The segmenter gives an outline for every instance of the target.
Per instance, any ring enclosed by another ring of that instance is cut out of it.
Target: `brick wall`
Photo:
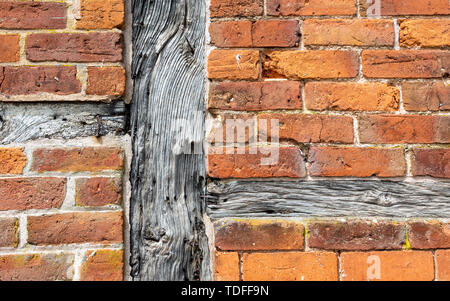
[[[445,0],[424,1],[381,0],[379,15],[373,16],[373,8],[364,1],[348,0],[330,1],[308,0],[211,0],[210,10],[208,76],[210,81],[208,106],[213,126],[207,139],[213,146],[209,149],[208,168],[210,177],[220,179],[241,178],[246,179],[271,178],[275,181],[291,178],[300,180],[379,179],[446,181],[450,176],[450,104],[448,78],[450,67],[449,2]],[[285,219],[271,220],[215,220],[215,276],[217,280],[366,280],[448,280],[450,237],[448,220],[371,220],[356,216],[354,220],[331,219],[324,221],[306,220],[298,222]],[[279,159],[272,165],[260,165],[261,160],[274,148],[279,149]],[[367,271],[375,265],[381,271],[380,278],[368,276]],[[279,133],[273,132],[270,127],[272,119],[279,121]],[[235,133],[236,121],[247,130]],[[267,135],[269,140],[258,140]]]
[[[0,147],[0,251],[0,280],[123,280],[123,232],[124,222],[122,206],[123,202],[122,178],[124,166],[123,149],[117,146],[117,141],[108,145],[86,141],[76,144],[66,143],[58,145],[52,141],[40,143],[29,143],[12,147]]]
[[[62,140],[52,139],[7,145],[0,145],[0,280],[122,280],[124,276],[124,182],[122,176],[126,167],[124,161],[125,140],[121,138],[90,138],[86,140]],[[0,1],[0,102],[73,101],[110,101],[124,97],[126,80],[124,58],[124,0],[87,0],[45,1]],[[42,125],[36,120],[37,126],[52,126],[48,123]]]
[[[105,1],[89,0],[53,2],[9,1],[0,1],[0,101],[75,100],[111,100],[122,96],[125,92],[125,70],[122,63],[124,46],[122,32],[124,25],[124,0],[109,0]]]

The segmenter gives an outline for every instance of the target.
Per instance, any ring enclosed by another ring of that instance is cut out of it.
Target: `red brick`
[[[211,0],[210,7],[210,14],[212,18],[217,17],[228,17],[251,16],[259,16],[263,14],[264,9],[264,5],[263,0]]]
[[[215,281],[239,281],[240,279],[239,262],[239,258],[238,253],[232,252],[225,253],[223,252],[215,252],[214,273],[214,277]]]
[[[450,52],[446,51],[420,50],[364,50],[362,53],[362,63],[364,76],[370,78],[440,78],[450,71]]]
[[[209,108],[216,109],[244,111],[279,110],[298,109],[302,109],[301,83],[290,81],[271,81],[267,82],[224,82],[212,84],[210,89]]]
[[[66,193],[66,179],[62,178],[55,178],[39,177],[37,178],[5,178],[0,180],[0,211],[13,210],[47,209],[54,208],[60,208],[65,197]]]
[[[120,149],[112,147],[86,147],[84,148],[65,148],[43,149],[38,149],[33,152],[33,161],[31,170],[37,172],[91,172],[95,172],[105,170],[118,170],[122,169],[123,165],[122,151]]]
[[[4,218],[0,218],[0,248],[7,247],[17,247],[19,241],[18,232],[18,226],[19,226],[17,218],[10,218],[6,217]]]
[[[62,281],[72,280],[73,274],[73,270],[74,256],[69,254],[59,253],[57,254],[34,254],[12,255],[0,255],[0,281],[53,281],[57,280]]]
[[[414,153],[412,167],[412,174],[415,176],[430,176],[440,178],[450,178],[450,149],[414,149]]]
[[[123,96],[125,92],[125,84],[126,80],[125,69],[122,67],[88,67],[88,83],[86,91],[86,94],[91,95],[100,95],[119,96]]]
[[[382,16],[391,15],[393,16],[398,15],[441,15],[450,14],[450,3],[446,0],[416,0],[412,1],[396,0],[384,0],[380,1],[381,7],[381,12],[380,12]],[[361,16],[367,16],[367,11],[374,1],[367,3],[367,1],[360,1],[361,7]]]
[[[337,257],[335,253],[321,252],[298,252],[280,253],[251,253],[243,255],[243,280],[246,281],[331,281],[337,281],[338,277],[337,272]]]
[[[310,50],[306,51],[266,51],[263,55],[263,64],[265,76],[272,77],[284,77],[290,79],[331,78],[348,78],[355,77],[358,73],[358,60],[356,55],[353,51],[330,50]]]
[[[277,137],[273,132],[270,125],[273,120],[279,120],[279,134],[278,136],[280,140],[294,141],[304,143],[353,143],[354,139],[353,126],[353,118],[349,116],[326,115],[310,114],[289,114],[274,113],[270,114],[258,114],[258,122],[260,126],[259,133],[267,133],[269,138]],[[261,127],[261,120],[265,120],[267,125],[267,130]]]
[[[436,251],[436,264],[437,276],[437,280],[442,281],[450,281],[450,250],[440,250]]]
[[[287,220],[262,220],[252,219],[250,220],[222,220],[214,223],[215,231],[215,245],[218,250],[304,250],[304,226],[300,223]]]
[[[23,170],[27,163],[27,158],[24,152],[24,148],[0,148],[0,174],[22,174]]]
[[[403,83],[402,85],[403,99],[405,110],[410,111],[439,111],[450,110],[450,86],[445,84],[441,82],[431,82],[421,83],[415,82],[413,83]]]
[[[252,21],[223,21],[221,22],[212,22],[209,29],[211,38],[211,43],[219,47],[252,47]]]
[[[121,62],[123,49],[122,36],[120,33],[112,32],[106,32],[102,33],[88,33],[84,34],[74,33],[38,33],[27,36],[26,47],[27,59],[34,62],[45,61],[72,62]]]
[[[292,15],[311,16],[338,15],[356,15],[356,4],[355,0],[340,0],[326,1],[325,3],[321,0],[267,0],[267,11],[268,15],[277,16],[288,16]]]
[[[411,247],[415,249],[425,249],[450,248],[450,224],[434,221],[426,222],[420,221],[409,223],[409,239]]]
[[[60,3],[36,2],[0,2],[0,29],[61,29],[66,28],[66,3]]]
[[[224,79],[235,80],[258,79],[260,71],[260,66],[259,51],[255,50],[212,50],[209,56],[208,63],[208,75],[210,79]]]
[[[101,1],[95,0],[81,0],[80,7],[80,12],[81,18],[77,21],[76,26],[77,29],[103,29],[122,28],[124,21],[124,0],[105,0]]]
[[[82,264],[81,268],[80,279],[82,281],[123,281],[124,268],[123,259],[123,250],[110,250],[106,249],[104,250],[87,251],[85,255],[85,259]]]
[[[350,177],[369,177],[373,176],[384,177],[395,177],[404,176],[406,171],[406,165],[403,152],[403,149],[371,148],[343,147],[312,147],[309,152],[310,172],[312,176],[339,177],[349,176]]]
[[[123,212],[120,211],[116,212],[88,212],[68,213],[38,216],[28,216],[28,242],[33,245],[52,245],[78,243],[121,243],[123,240]]]
[[[395,38],[393,21],[389,20],[345,19],[308,19],[303,22],[302,26],[304,41],[304,45],[339,45],[362,46],[393,46]]]
[[[450,20],[446,19],[415,19],[413,20],[400,20],[400,45],[404,47],[443,47],[450,46],[450,35],[447,30],[450,26]]]
[[[20,35],[0,35],[0,63],[3,63],[14,62],[18,61],[20,57],[19,36]]]
[[[256,141],[254,133],[256,128],[256,124],[254,116],[249,114],[220,114],[220,120],[216,119],[208,136],[206,140],[210,143],[238,143],[242,144],[246,143],[250,141]]]
[[[405,225],[391,222],[377,222],[375,223],[363,221],[331,222],[312,222],[308,224],[308,247],[329,250],[375,250],[402,249],[402,246],[405,242],[406,233],[405,229]]]
[[[81,206],[102,206],[114,204],[115,205],[120,205],[122,201],[122,180],[119,178],[115,178],[95,177],[93,178],[79,178],[75,180],[76,192],[75,201],[76,205]]]
[[[350,82],[346,83],[342,82],[310,82],[305,85],[305,97],[306,107],[311,110],[322,111],[328,110],[337,111],[396,111],[399,107],[400,94],[398,88],[384,83],[356,83]]]
[[[450,126],[450,116],[414,115],[361,115],[359,119],[360,140],[364,143],[446,143],[450,142],[450,133],[448,130]]]
[[[235,149],[231,148],[223,149],[210,148],[209,157],[208,155],[209,176],[215,178],[258,178],[281,177],[299,178],[306,176],[304,161],[300,149],[293,147],[264,147],[257,150],[248,148],[239,148]],[[261,165],[264,163],[273,163],[273,165]],[[278,160],[275,159],[278,152]],[[223,150],[222,155],[218,152]],[[231,155],[226,153],[231,151]],[[255,152],[255,154],[250,154],[250,152]]]
[[[340,270],[341,280],[346,281],[366,281],[370,280],[374,281],[378,280],[383,281],[432,281],[434,278],[434,270],[433,255],[431,252],[417,251],[380,251],[376,252],[361,252],[341,253],[340,260]],[[379,261],[379,269],[377,266]]]
[[[81,84],[77,77],[77,70],[75,66],[39,66],[33,67],[29,66],[15,67],[5,66],[7,67],[0,67],[0,93],[7,95],[26,95],[44,93],[48,93],[60,95],[65,95],[79,93],[81,92]]]
[[[299,25],[298,21],[294,20],[260,20],[253,23],[252,30],[252,43],[253,47],[293,47],[299,45],[300,38]]]

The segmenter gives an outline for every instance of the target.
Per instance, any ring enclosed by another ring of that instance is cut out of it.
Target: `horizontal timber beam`
[[[71,139],[79,137],[115,135],[123,135],[127,130],[127,110],[126,106],[122,101],[113,103],[83,102],[72,103],[66,102],[51,102],[19,103],[15,102],[9,103],[0,103],[0,145],[4,145],[12,143],[22,143],[27,141],[45,138],[58,138]]]
[[[211,218],[234,217],[273,217],[277,216],[296,217],[369,217],[412,218],[416,217],[427,218],[450,218],[450,181],[417,180],[413,182],[378,180],[316,180],[314,181],[237,181],[225,182],[213,181],[208,185],[207,206],[207,213]]]

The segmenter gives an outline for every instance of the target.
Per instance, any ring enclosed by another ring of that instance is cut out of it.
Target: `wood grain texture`
[[[450,218],[450,182],[421,180],[413,182],[370,180],[320,180],[316,181],[250,181],[212,182],[208,185],[207,206],[207,212],[212,218],[235,217],[295,216],[300,217],[387,217],[410,218],[416,217],[427,218]]]
[[[58,138],[71,139],[79,137],[114,135],[123,135],[127,130],[127,110],[124,102],[102,103],[63,103],[59,102],[43,103],[15,103],[0,103],[0,144],[21,143],[31,140],[46,138]]]
[[[204,154],[202,149],[196,154],[185,154],[175,149],[190,148],[202,145],[204,137],[204,85],[205,77],[204,68],[205,46],[206,2],[195,0],[134,0],[132,4],[133,20],[133,61],[132,66],[134,85],[131,114],[131,128],[133,156],[130,178],[132,183],[131,202],[131,272],[134,280],[211,280],[208,243],[204,228],[203,217],[205,206],[202,196],[204,192],[205,172]],[[180,120],[186,121],[181,128],[175,128]]]

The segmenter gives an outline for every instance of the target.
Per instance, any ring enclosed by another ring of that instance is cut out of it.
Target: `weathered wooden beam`
[[[317,181],[250,181],[212,182],[208,185],[207,206],[208,215],[213,218],[232,217],[267,217],[271,216],[324,217],[386,217],[409,218],[417,217],[428,218],[450,218],[450,181],[417,180],[413,182],[374,180],[319,180]]]
[[[204,133],[204,38],[206,18],[206,1],[190,0],[133,0],[132,6],[133,20],[133,58],[132,67],[134,86],[131,114],[131,130],[133,155],[130,178],[132,184],[131,201],[131,273],[134,280],[211,280],[208,243],[203,222],[205,169],[203,149],[197,150],[197,154],[182,154],[179,149],[186,148],[191,149],[202,145]]]
[[[123,135],[127,130],[127,109],[124,103],[120,101],[111,103],[90,103],[86,102],[80,103],[63,103],[59,102],[33,103],[0,103],[0,144],[19,143],[42,138],[58,138],[71,139],[79,137],[115,135]]]

